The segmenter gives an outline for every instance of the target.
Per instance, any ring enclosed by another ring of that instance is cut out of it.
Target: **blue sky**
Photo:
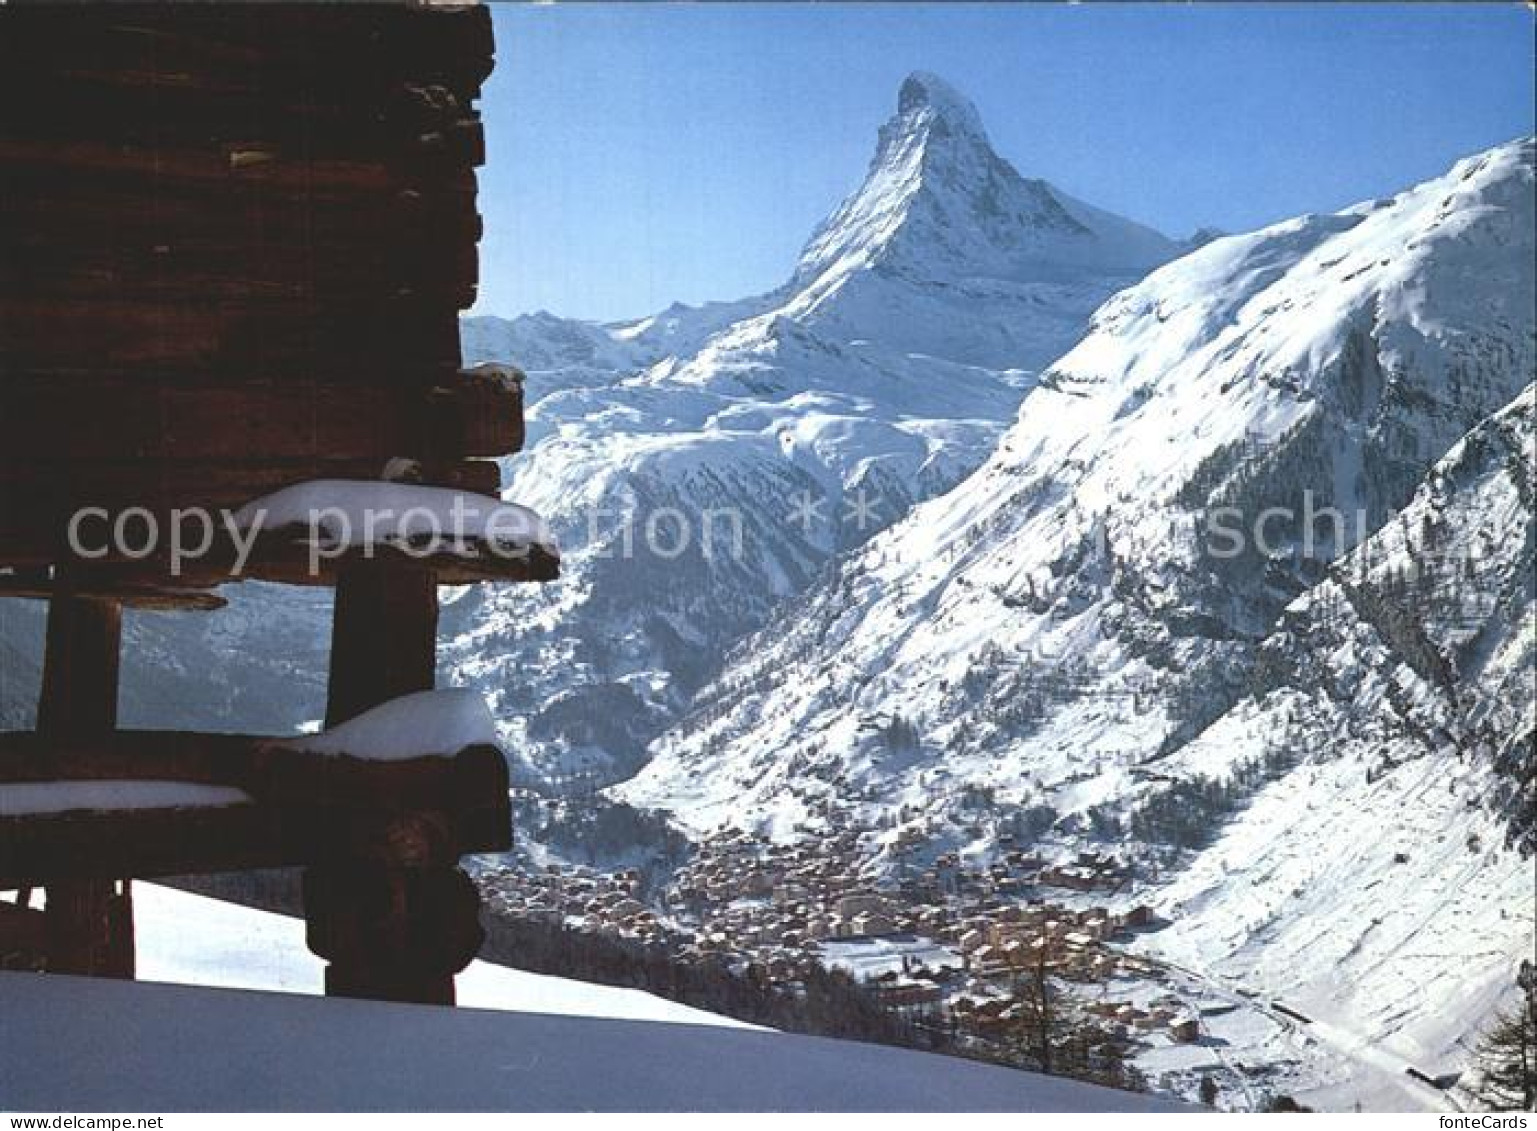
[[[1260,6],[747,5],[497,5],[498,64],[481,103],[489,142],[479,204],[486,220],[478,312],[510,315],[539,308],[574,317],[613,319],[649,314],[676,300],[735,299],[783,282],[812,226],[858,185],[903,76],[919,68],[943,75],[975,101],[998,151],[1026,175],[1044,177],[1076,196],[1180,236],[1206,224],[1234,232],[1306,211],[1331,210],[1435,175],[1460,156],[1534,130],[1533,14],[1523,5]]]

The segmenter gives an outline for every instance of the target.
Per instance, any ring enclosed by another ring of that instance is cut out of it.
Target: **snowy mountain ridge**
[[[1533,575],[1537,388],[1529,384],[1509,406],[1478,426],[1441,459],[1401,512],[1289,606],[1262,646],[1255,692],[1159,767],[1170,778],[1209,779],[1254,751],[1254,736],[1287,737],[1295,767],[1261,787],[1161,893],[1173,926],[1155,941],[1163,953],[1283,998],[1323,1023],[1349,1030],[1363,1047],[1453,1072],[1466,1066],[1473,1041],[1511,989],[1513,969],[1533,948],[1531,851],[1534,846],[1534,701],[1530,675],[1537,660],[1537,597]]]
[[[1103,723],[1093,728],[1110,746],[1154,754],[1202,718],[1188,696],[1237,695],[1254,648],[1285,605],[1319,578],[1321,568],[1403,505],[1427,469],[1465,432],[1512,401],[1533,370],[1531,142],[1521,142],[1465,162],[1399,198],[1214,241],[1113,298],[1096,314],[1087,337],[1047,372],[994,457],[955,491],[923,506],[856,556],[745,651],[748,659],[705,696],[709,711],[738,715],[730,722],[669,738],[661,760],[625,793],[680,801],[663,778],[684,759],[740,807],[739,786],[749,776],[758,792],[778,789],[785,762],[703,773],[695,755],[717,733],[772,718],[793,750],[851,731],[848,708],[929,716],[936,730],[923,764],[943,752],[950,773],[965,750],[1031,749],[1075,715],[1070,701],[1010,733],[997,725],[1000,688],[1055,673],[1124,702],[1140,699],[1134,739]],[[1291,516],[1266,526],[1277,553],[1263,554],[1251,538],[1230,558],[1213,553],[1219,531],[1202,528],[1224,506],[1253,522],[1269,506]],[[844,692],[828,693],[829,679],[805,680],[804,663],[820,656],[847,681]],[[1338,510],[1348,521],[1303,535],[1307,508]],[[759,673],[772,670],[769,696],[757,694]]]
[[[1356,1024],[1354,1040],[1395,1043],[1427,1064],[1463,1058],[1475,1012],[1499,997],[1531,943],[1530,870],[1514,846],[1530,844],[1533,713],[1531,383],[1537,372],[1533,140],[1523,139],[1457,163],[1449,172],[1390,198],[1212,241],[1107,301],[1078,345],[1043,374],[993,458],[963,482],[871,540],[739,649],[637,776],[612,792],[701,832],[728,824],[786,841],[860,829],[870,858],[893,874],[950,850],[983,865],[1013,843],[1062,859],[1088,845],[1130,856],[1143,878],[1140,888],[1175,924],[1152,944],[1206,972]]]
[[[565,547],[565,581],[548,591],[471,594],[451,613],[450,677],[494,690],[510,741],[536,776],[593,770],[608,779],[634,772],[648,743],[713,671],[723,650],[812,580],[832,554],[863,541],[919,501],[949,488],[986,457],[1040,367],[1071,343],[1102,298],[1179,250],[1162,236],[1025,180],[992,151],[975,109],[939,78],[914,74],[904,85],[864,182],[814,234],[787,284],[765,296],[695,308],[677,306],[640,322],[601,327],[538,316],[465,323],[466,355],[517,358],[530,366],[529,449],[507,463],[509,495],[553,517]],[[658,512],[667,512],[669,550],[686,520],[692,539],[675,557],[629,552]],[[742,552],[721,557],[711,516],[734,515]]]
[[[1026,180],[993,150],[977,110],[945,81],[921,71],[910,76],[900,89],[897,115],[884,125],[865,183],[814,233],[796,268],[795,281],[806,288],[811,307],[862,266],[923,279],[953,281],[979,277],[1040,281],[1045,267],[1067,273],[1088,268],[1134,274],[1169,260],[1175,249],[1170,240],[1156,232],[1080,203],[1041,180]]]

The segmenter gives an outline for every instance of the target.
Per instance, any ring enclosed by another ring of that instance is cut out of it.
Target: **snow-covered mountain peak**
[[[1042,179],[1027,179],[995,152],[975,106],[941,78],[919,71],[902,83],[895,114],[880,129],[875,154],[862,185],[818,229],[802,253],[793,284],[811,310],[859,273],[872,270],[915,280],[971,285],[979,278],[1008,283],[1076,278],[1087,272],[1121,271],[1133,276],[1173,257],[1179,248],[1161,234],[1078,202]]]
[[[861,372],[942,361],[1017,375],[1033,374],[1080,338],[1086,316],[1109,296],[1187,249],[1157,232],[1077,200],[1043,180],[1025,178],[993,149],[976,108],[943,78],[915,71],[897,92],[895,113],[879,128],[874,154],[861,185],[812,234],[789,280],[769,292],[737,301],[672,306],[648,318],[602,326],[539,316],[467,321],[466,356],[516,358],[531,376],[530,404],[545,392],[604,383],[604,371],[623,373],[646,385],[718,386],[759,396],[799,388],[835,359]]]
[[[973,104],[945,80],[930,72],[918,71],[908,76],[900,89],[898,99],[898,118],[911,121],[923,118],[947,131],[963,133],[986,143],[987,137],[981,118]]]
[[[1448,172],[1406,189],[1390,199],[1367,201],[1332,214],[1307,214],[1246,234],[1216,238],[1117,295],[1095,314],[1086,340],[1053,366],[1046,385],[1082,394],[1094,387],[1147,391],[1184,381],[1194,397],[1246,398],[1245,389],[1267,388],[1271,397],[1308,399],[1329,393],[1341,359],[1364,333],[1373,338],[1389,379],[1402,368],[1442,363],[1467,345],[1468,326],[1493,332],[1530,325],[1534,283],[1529,260],[1536,238],[1532,211],[1534,140],[1525,137],[1458,162]],[[1251,413],[1234,402],[1230,416],[1246,419]],[[1427,395],[1450,399],[1435,382]],[[1513,338],[1527,352],[1531,346],[1518,332]]]

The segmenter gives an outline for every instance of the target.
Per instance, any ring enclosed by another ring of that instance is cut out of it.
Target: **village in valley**
[[[1142,1058],[1168,1067],[1159,1083],[1193,1090],[1203,1061],[1220,1067],[1220,1057],[1178,1055],[1177,1049],[1204,1044],[1206,1016],[1232,1010],[1154,959],[1134,952],[1134,939],[1163,925],[1148,905],[1135,901],[1134,867],[1113,855],[1083,850],[1067,862],[1052,862],[1003,842],[991,863],[964,862],[955,852],[939,854],[927,867],[874,868],[857,830],[793,844],[776,843],[750,833],[726,828],[701,840],[688,860],[659,880],[642,868],[609,869],[565,861],[485,862],[477,875],[490,917],[543,923],[665,952],[678,963],[729,969],[789,994],[816,970],[844,971],[879,1003],[919,1028],[948,1034],[956,1048],[991,1059],[1043,1062],[1077,1074],[1127,1080],[1140,1072],[1127,1068]]]

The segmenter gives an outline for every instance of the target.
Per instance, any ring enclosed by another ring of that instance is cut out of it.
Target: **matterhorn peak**
[[[952,129],[972,135],[986,142],[987,135],[975,106],[948,82],[931,72],[915,71],[906,78],[900,89],[898,99],[898,117],[909,118],[925,115],[931,120],[941,122]]]
[[[941,283],[982,278],[1023,281],[1062,277],[1063,272],[1120,270],[1135,276],[1172,257],[1179,249],[1162,235],[1074,200],[1043,180],[1025,179],[993,149],[975,106],[948,82],[932,73],[916,70],[899,87],[896,113],[880,127],[876,151],[862,185],[822,224],[804,250],[793,281],[813,305],[863,270],[874,269]]]

